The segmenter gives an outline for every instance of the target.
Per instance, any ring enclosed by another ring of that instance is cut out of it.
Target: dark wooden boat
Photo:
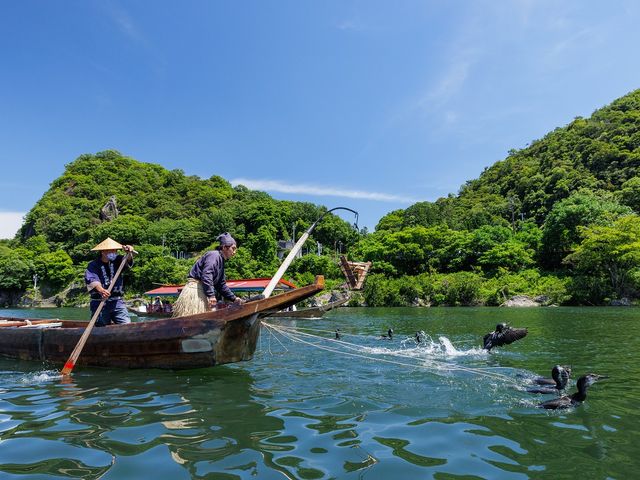
[[[293,311],[278,311],[270,313],[260,314],[269,317],[305,318],[309,319],[312,318],[321,318],[325,313],[346,303],[349,299],[349,297],[342,297],[344,298],[316,307],[301,308]]]
[[[260,329],[260,314],[267,311],[286,308],[324,289],[324,277],[318,276],[314,284],[292,290],[267,298],[191,316],[94,328],[78,360],[77,365],[131,368],[187,368],[206,367],[251,359],[255,351]],[[0,317],[0,356],[15,359],[45,361],[61,365],[69,358],[88,322],[60,320],[41,320],[5,317]]]

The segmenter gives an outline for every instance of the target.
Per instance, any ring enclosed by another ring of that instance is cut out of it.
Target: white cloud
[[[126,10],[112,2],[107,2],[103,4],[103,9],[122,33],[134,40],[138,41],[142,41],[146,43],[143,37],[137,28],[133,20]]]
[[[364,30],[363,24],[358,20],[344,20],[336,24],[336,28],[340,30],[347,31],[360,31]]]
[[[397,195],[374,192],[368,192],[359,190],[343,189],[315,185],[303,184],[290,185],[279,181],[269,180],[258,180],[252,179],[238,178],[230,181],[233,186],[240,184],[245,186],[250,189],[284,193],[290,193],[323,196],[330,196],[368,200],[406,203],[411,204],[420,201],[413,198]]]
[[[26,214],[26,212],[0,212],[0,239],[4,239],[13,238],[22,224],[23,218]]]
[[[434,108],[439,108],[449,102],[451,98],[458,94],[465,84],[469,75],[469,71],[475,61],[472,57],[475,55],[470,51],[468,56],[462,55],[462,58],[456,59],[449,64],[447,69],[440,78],[435,81],[434,85],[427,90],[418,102],[420,108],[426,110],[433,110]]]

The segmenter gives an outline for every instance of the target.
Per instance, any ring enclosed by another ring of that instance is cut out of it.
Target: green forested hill
[[[632,208],[636,213],[640,211],[640,90],[636,90],[597,111],[589,119],[577,118],[568,125],[557,129],[523,149],[511,151],[507,158],[487,168],[478,179],[468,181],[460,190],[459,195],[440,199],[435,202],[421,202],[401,211],[392,212],[381,219],[378,228],[391,229],[417,225],[427,226],[444,223],[453,228],[473,229],[486,224],[498,224],[509,225],[517,219],[532,219],[541,227],[556,203],[583,189],[605,196],[609,195],[621,204]]]
[[[589,119],[577,118],[565,127],[557,129],[523,149],[511,151],[507,158],[486,169],[477,179],[467,182],[457,194],[431,202],[420,202],[406,209],[391,212],[381,219],[375,233],[358,244],[359,255],[376,262],[378,270],[392,277],[429,275],[435,273],[465,273],[465,280],[448,279],[449,283],[492,285],[489,292],[476,294],[486,300],[497,295],[496,303],[509,293],[551,293],[535,285],[541,279],[554,285],[553,290],[564,293],[564,300],[580,303],[602,303],[608,298],[637,295],[640,281],[636,251],[640,248],[637,214],[640,210],[640,90],[636,90],[597,111]],[[607,251],[597,242],[607,236],[612,249]],[[431,285],[435,281],[431,278],[425,282]]]
[[[597,111],[589,119],[577,118],[565,127],[559,128],[524,149],[512,152],[504,161],[498,162],[488,169],[476,180],[467,183],[460,192],[460,200],[464,201],[486,195],[496,195],[506,201],[503,215],[507,220],[511,212],[509,200],[513,200],[513,209],[516,215],[522,214],[527,218],[534,218],[538,225],[542,225],[555,204],[581,189],[612,193],[617,201],[632,208],[638,213],[640,209],[640,149],[640,89]]]
[[[7,270],[7,275],[0,276],[0,289],[19,291],[31,284],[32,273],[37,273],[44,287],[54,291],[78,276],[88,261],[96,255],[90,249],[109,235],[121,243],[133,244],[140,252],[131,283],[134,289],[144,291],[154,283],[183,282],[193,261],[191,257],[211,247],[218,234],[228,231],[238,240],[240,246],[238,254],[228,267],[228,275],[233,278],[271,275],[278,268],[277,240],[291,238],[293,228],[300,235],[327,209],[310,203],[275,200],[265,193],[249,190],[242,186],[233,187],[218,175],[207,179],[186,175],[180,170],[169,171],[158,165],[139,162],[114,151],[106,151],[91,155],[83,155],[66,166],[64,173],[52,183],[49,189],[29,212],[16,240],[0,248],[0,274]],[[316,242],[332,247],[339,242],[347,247],[355,244],[359,234],[348,223],[330,214],[315,230],[307,248],[316,252]],[[304,282],[314,273],[325,273],[339,277],[339,269],[324,258],[295,263],[288,273]],[[117,217],[110,211],[100,212],[112,197],[118,210]]]
[[[368,305],[498,305],[516,293],[538,297],[540,303],[608,304],[611,300],[640,296],[640,89],[597,111],[588,119],[578,118],[489,167],[477,179],[468,181],[457,194],[431,202],[422,202],[383,216],[374,233],[359,233],[338,217],[328,216],[315,230],[307,251],[315,252],[316,241],[326,246],[323,256],[307,255],[294,263],[287,274],[304,284],[316,274],[324,274],[338,282],[341,278],[331,247],[341,243],[351,259],[374,262],[363,296]],[[209,247],[219,232],[229,231],[240,241],[239,253],[229,265],[228,276],[233,278],[271,275],[278,266],[276,239],[289,239],[294,225],[299,236],[326,208],[303,202],[276,201],[267,194],[233,186],[219,176],[203,179],[137,161],[111,150],[93,155],[83,155],[70,164],[28,214],[17,239],[0,245],[0,291],[22,292],[31,284],[32,275],[37,272],[44,288],[54,291],[77,279],[91,255],[90,248],[107,236],[136,246],[141,253],[131,276],[132,288],[142,291],[154,283],[182,281],[193,260],[182,256],[196,255]],[[101,214],[101,208],[114,196],[120,214],[113,218]]]

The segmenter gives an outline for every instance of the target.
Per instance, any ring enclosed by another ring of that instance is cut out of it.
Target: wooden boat
[[[94,328],[78,360],[77,365],[131,368],[167,368],[171,369],[205,367],[251,359],[255,351],[260,328],[259,315],[266,311],[283,309],[312,296],[324,288],[324,278],[318,275],[314,284],[292,290],[267,298],[191,316]],[[60,320],[39,320],[5,317],[0,317],[0,356],[8,358],[42,361],[63,364],[70,356],[88,322]]]
[[[349,301],[349,297],[344,297],[338,300],[316,307],[301,308],[301,309],[290,311],[277,311],[272,313],[266,312],[260,316],[276,317],[299,318],[320,318],[327,312],[344,304]]]

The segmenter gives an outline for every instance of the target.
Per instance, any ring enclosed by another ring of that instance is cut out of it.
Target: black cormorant
[[[580,377],[577,382],[577,392],[571,395],[559,397],[539,404],[538,407],[548,409],[560,409],[569,408],[580,404],[586,400],[586,396],[587,388],[598,380],[607,377],[591,373]]]
[[[496,324],[496,330],[487,334],[483,337],[483,348],[489,351],[495,347],[509,344],[526,336],[528,332],[526,328],[513,328],[504,323]]]
[[[555,365],[552,370],[552,379],[540,377],[534,379],[534,382],[541,386],[527,389],[527,392],[532,393],[540,393],[544,394],[551,393],[557,393],[566,388],[571,372],[571,368],[566,366]]]
[[[389,328],[386,334],[382,334],[380,338],[383,339],[392,340],[393,336],[393,329]]]

